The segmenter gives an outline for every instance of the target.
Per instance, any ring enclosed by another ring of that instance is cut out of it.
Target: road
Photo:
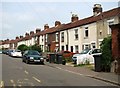
[[[15,88],[19,86],[19,87],[32,86],[115,86],[115,85],[102,81],[95,79],[87,77],[82,76],[62,70],[48,66],[48,65],[31,64],[26,64],[22,62],[21,58],[15,58],[0,54],[0,58],[1,56],[2,55],[2,80],[0,81],[0,85],[1,87],[8,86],[13,86]]]

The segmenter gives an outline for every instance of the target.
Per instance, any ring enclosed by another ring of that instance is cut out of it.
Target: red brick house
[[[47,51],[52,52],[58,51],[59,47],[59,42],[60,38],[59,40],[60,31],[58,31],[62,28],[63,24],[62,25],[60,21],[56,21],[55,24],[55,26],[50,28],[48,27],[47,26],[47,31],[45,26],[45,47]]]

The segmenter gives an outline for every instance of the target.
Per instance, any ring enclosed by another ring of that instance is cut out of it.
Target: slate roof
[[[8,41],[4,41],[3,44],[15,43],[16,42],[24,40],[30,40],[33,36],[37,36],[46,34],[53,33],[59,31],[61,31],[69,29],[80,26],[88,24],[93,23],[100,20],[112,17],[113,16],[118,16],[119,15],[120,17],[120,7],[116,8],[115,8],[108,11],[103,12],[97,16],[91,16],[83,19],[77,20],[79,21],[72,22],[65,24],[60,25],[56,27],[52,27],[46,30],[41,31],[37,33],[35,33],[32,35],[27,36],[23,38],[12,40]]]

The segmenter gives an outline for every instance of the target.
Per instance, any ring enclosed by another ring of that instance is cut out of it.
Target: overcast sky
[[[103,2],[105,0],[100,0],[102,2],[99,2],[96,0],[96,2],[90,2],[90,0],[89,1],[89,2],[86,0],[82,1],[84,0],[73,0],[68,2],[68,0],[64,1],[63,0],[59,1],[51,0],[32,0],[34,1],[26,0],[22,0],[18,1],[12,0],[2,0],[2,2],[0,4],[0,19],[3,19],[1,20],[0,21],[1,25],[0,26],[0,40],[2,39],[4,40],[8,38],[11,39],[15,39],[16,35],[17,36],[23,35],[24,36],[26,32],[35,31],[36,28],[41,28],[43,31],[43,28],[44,24],[48,24],[50,27],[54,26],[54,22],[57,21],[61,21],[61,23],[69,23],[71,20],[71,11],[73,14],[77,14],[79,17],[79,19],[82,19],[93,15],[93,8],[94,4],[101,4],[103,8],[103,11],[105,11],[118,7],[118,1],[120,0],[112,0],[115,2],[109,1]]]

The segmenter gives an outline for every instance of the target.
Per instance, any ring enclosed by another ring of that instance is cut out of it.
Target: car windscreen
[[[22,52],[19,50],[15,50],[15,52]]]
[[[87,54],[90,50],[91,49],[87,49],[83,50],[80,54]]]
[[[38,51],[30,51],[29,50],[28,55],[40,55]]]

